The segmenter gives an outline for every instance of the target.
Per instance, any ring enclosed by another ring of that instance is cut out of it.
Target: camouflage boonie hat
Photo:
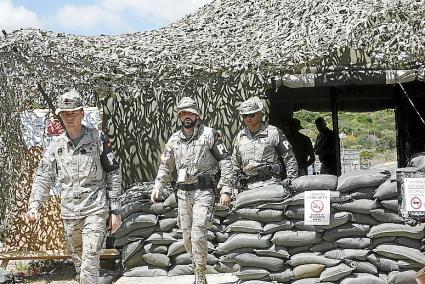
[[[71,90],[59,96],[58,101],[58,103],[56,111],[56,115],[63,111],[73,111],[81,109],[83,109],[83,101],[79,93],[75,90]]]
[[[257,97],[252,97],[245,101],[240,104],[239,109],[240,115],[249,114],[258,112],[262,112],[263,108],[263,104],[261,100]]]
[[[177,105],[177,114],[179,114],[184,111],[192,113],[197,115],[200,116],[200,110],[197,105],[195,101],[192,98],[188,97],[183,97]]]

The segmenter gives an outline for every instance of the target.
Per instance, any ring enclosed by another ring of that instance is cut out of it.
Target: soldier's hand
[[[39,219],[39,214],[37,210],[33,208],[27,211],[26,215],[29,221],[35,221]]]
[[[224,193],[222,195],[221,193],[220,200],[220,205],[225,206],[223,207],[227,207],[229,206],[231,202],[231,198],[230,194]]]
[[[110,214],[109,218],[108,229],[110,229],[111,234],[113,234],[120,226],[122,222],[120,213],[119,215],[114,214]]]
[[[151,194],[151,199],[152,203],[156,203],[157,198],[158,200],[159,194],[159,189],[154,189]]]

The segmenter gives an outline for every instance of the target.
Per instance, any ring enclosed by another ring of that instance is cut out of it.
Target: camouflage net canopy
[[[23,172],[27,172],[23,145],[20,136],[20,112],[31,107],[34,102],[45,104],[36,88],[36,81],[40,82],[52,98],[72,87],[82,92],[89,106],[99,101],[103,105],[108,128],[122,165],[125,184],[153,179],[163,144],[177,127],[174,109],[177,100],[187,95],[195,98],[201,106],[203,117],[210,125],[221,130],[228,146],[240,125],[240,120],[237,116],[237,106],[243,100],[254,95],[263,95],[268,87],[268,77],[295,74],[319,73],[353,69],[368,70],[401,69],[416,70],[423,68],[425,61],[425,1],[417,0],[390,1],[362,0],[344,1],[290,0],[215,0],[183,19],[162,29],[141,33],[126,34],[118,36],[77,36],[31,29],[16,31],[0,39],[0,90],[1,110],[0,133],[7,163],[2,163],[1,176],[1,200],[8,200]],[[3,210],[1,216],[7,216]]]

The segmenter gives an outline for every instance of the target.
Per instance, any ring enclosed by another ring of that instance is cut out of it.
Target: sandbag
[[[178,240],[173,237],[172,237],[170,233],[165,233],[159,232],[155,233],[154,233],[145,241],[148,242],[159,245],[168,245],[177,241]]]
[[[140,267],[135,267],[125,272],[124,272],[123,276],[126,277],[149,277],[166,276],[168,271],[161,267],[147,266],[138,266]]]
[[[278,246],[273,244],[270,248],[266,249],[254,249],[254,251],[257,255],[261,256],[265,256],[274,257],[282,259],[288,259],[290,256],[286,248],[281,246]]]
[[[389,179],[379,186],[375,192],[374,196],[372,197],[375,199],[383,200],[392,199],[397,197],[397,183],[396,181],[392,181]]]
[[[156,225],[158,220],[156,216],[151,214],[137,213],[126,218],[118,229],[114,234],[114,237],[118,239],[123,237],[128,234],[132,231],[137,229],[155,226]]]
[[[365,238],[360,237],[362,238],[343,238],[336,240],[336,243],[339,248],[346,249],[363,249],[368,247],[371,243],[371,239],[369,238]]]
[[[230,252],[237,249],[242,248],[268,248],[270,245],[270,241],[271,235],[267,235],[259,236],[256,234],[250,234],[243,233],[237,234],[231,236],[226,242],[219,244],[218,249],[225,252]]]
[[[158,202],[154,204],[151,203],[150,200],[138,200],[124,205],[122,209],[122,218],[124,219],[133,214],[140,212],[147,214],[159,215],[164,213],[170,210],[170,208],[164,206],[162,202]]]
[[[370,213],[372,216],[374,218],[380,222],[385,223],[403,223],[404,221],[402,217],[398,214],[394,213],[391,211],[384,209],[373,209],[375,210],[371,210]]]
[[[378,271],[377,267],[373,264],[367,261],[353,261],[350,265],[351,267],[355,267],[353,271],[357,273],[364,273],[377,275]]]
[[[124,267],[126,271],[127,270],[132,269],[130,268],[141,266],[148,265],[144,259],[143,260],[143,256],[146,252],[142,249],[135,253],[131,256],[126,259],[126,260],[122,262]]]
[[[370,247],[370,248],[374,248],[381,244],[394,244],[397,238],[398,237],[381,237],[379,238],[374,238],[372,239],[372,243]]]
[[[176,195],[174,194],[170,194],[165,200],[163,203],[163,206],[166,208],[177,208],[178,204],[176,199]]]
[[[218,262],[214,267],[215,270],[219,273],[230,273],[238,271],[240,268],[241,267],[237,264],[228,262]]]
[[[263,226],[260,222],[252,220],[239,220],[229,225],[226,230],[229,232],[238,233],[259,233],[263,231]]]
[[[322,232],[325,231],[316,227],[318,226],[312,225],[308,225],[303,221],[296,221],[295,223],[294,221],[294,226],[295,230],[302,231]]]
[[[374,200],[366,199],[357,199],[359,200],[355,200],[343,203],[332,203],[331,206],[336,209],[340,211],[344,211],[353,212],[364,214],[368,214],[370,210],[376,209],[379,208],[379,204]]]
[[[157,245],[150,243],[149,243],[144,246],[145,253],[156,253],[167,254],[168,248],[166,245]]]
[[[361,224],[366,225],[374,226],[379,224],[379,222],[370,215],[368,214],[364,214],[352,212],[349,212],[350,216],[350,221],[353,223]]]
[[[324,174],[317,175],[303,176],[299,177],[292,181],[291,186],[291,190],[297,192],[301,192],[315,190],[328,190],[332,191],[336,190],[337,186],[337,182],[338,180],[337,176]]]
[[[396,271],[390,272],[388,275],[388,284],[417,284],[416,279],[416,271],[410,270],[406,271],[402,271],[404,272]]]
[[[148,253],[144,255],[143,254],[143,259],[150,265],[160,267],[166,267],[171,266],[170,258],[167,256],[163,254],[155,253]]]
[[[159,220],[158,224],[157,231],[162,232],[170,232],[175,226],[176,228],[177,222],[177,218],[165,218],[167,219],[163,219]]]
[[[419,171],[424,172],[425,172],[425,153],[423,152],[419,152],[421,153],[415,153],[408,163],[409,166],[414,167]]]
[[[283,201],[287,196],[287,192],[282,185],[276,184],[270,184],[265,186],[248,190],[242,192],[237,195],[236,200],[234,204],[234,208],[237,209],[249,206],[250,204],[259,203],[270,203]]]
[[[387,236],[406,237],[414,239],[420,239],[424,238],[425,234],[424,230],[425,224],[415,225],[417,226],[411,226],[402,224],[390,223],[380,224],[372,227],[370,231],[367,235],[367,237],[372,238],[385,237]]]
[[[218,243],[222,243],[226,241],[230,236],[230,234],[226,232],[222,233],[223,232],[215,232],[216,239]]]
[[[289,282],[291,281],[293,277],[293,273],[291,269],[286,269],[278,273],[270,273],[270,278],[274,281],[276,281],[280,283],[284,283]]]
[[[144,244],[143,240],[140,240],[133,242],[126,245],[122,248],[121,253],[121,257],[123,262],[124,262],[130,257],[142,249]]]
[[[185,246],[184,245],[184,241],[182,240],[178,240],[178,241],[171,244],[168,249],[167,256],[173,256],[181,253],[186,252]]]
[[[397,262],[397,261],[383,257],[376,256],[375,254],[371,254],[367,256],[367,260],[371,263],[375,265],[379,270],[386,272],[396,271],[399,270],[399,266]]]
[[[175,265],[168,271],[168,275],[169,277],[174,276],[186,275],[190,275],[194,273],[194,266],[192,265]]]
[[[350,213],[346,212],[336,212],[331,214],[330,219],[329,225],[319,225],[315,226],[319,229],[326,230],[336,227],[337,227],[346,223],[347,223],[351,216]]]
[[[268,271],[264,269],[260,269],[252,267],[241,267],[240,271],[236,272],[233,274],[241,280],[247,281],[248,280],[264,280],[266,281],[270,279]]]
[[[398,200],[396,199],[390,199],[388,200],[384,200],[380,201],[380,204],[385,208],[391,210],[396,213],[398,212]]]
[[[359,273],[355,275],[350,275],[350,276],[344,279],[339,283],[341,284],[386,284],[388,283],[384,280],[374,275],[368,274]]]
[[[409,248],[421,249],[422,245],[422,244],[421,240],[414,239],[405,237],[400,237],[395,240],[395,244],[398,244],[404,246],[411,247]]]
[[[327,230],[323,235],[323,239],[327,241],[334,241],[340,238],[349,237],[362,237],[366,236],[370,229],[370,225],[355,224],[347,223],[340,226]]]
[[[188,265],[192,263],[192,258],[191,254],[186,252],[178,255],[174,257],[174,259],[173,263],[177,265]],[[207,257],[207,264],[210,265],[214,265],[219,262],[218,258],[211,254],[208,254]]]
[[[318,253],[300,253],[291,256],[287,263],[292,266],[295,267],[300,265],[309,264],[322,264],[328,267],[334,266],[338,265],[341,261],[336,259],[326,258],[325,256],[317,254]]]
[[[287,249],[289,254],[291,255],[295,255],[301,253],[310,252],[311,245],[310,244],[306,245],[293,247],[288,247]]]
[[[314,252],[325,252],[331,250],[338,248],[337,247],[335,242],[330,242],[322,241],[321,243],[315,244],[311,246],[310,250]]]
[[[369,169],[365,170],[357,170],[348,172],[341,175],[338,180],[337,190],[341,192],[348,192],[360,188],[370,187],[377,186],[381,185],[384,181],[388,179],[391,175],[389,171],[384,171],[373,169]]]
[[[304,264],[302,265],[296,266],[293,270],[293,276],[294,280],[316,277],[320,276],[320,275],[325,268],[325,265],[319,264]]]
[[[239,218],[244,219],[253,220],[265,223],[266,222],[278,222],[284,220],[284,215],[283,217],[282,211],[278,210],[266,209],[264,210],[248,208],[237,209],[236,214]]]
[[[247,253],[243,253],[243,254],[238,255],[234,258],[237,263],[238,263],[240,267],[254,267],[263,268],[269,271],[277,272],[278,271],[282,270],[285,263],[282,259],[276,258],[274,257],[258,256],[254,254]]]
[[[272,239],[273,244],[288,247],[292,247],[308,245],[321,242],[322,240],[322,235],[321,233],[306,231],[279,231],[281,232],[276,232]]]
[[[267,222],[263,229],[262,233],[265,234],[272,234],[278,231],[288,230],[292,228],[294,225],[291,221],[285,220],[277,222]]]
[[[354,268],[348,266],[342,263],[338,265],[333,267],[329,267],[324,270],[320,276],[320,282],[328,281],[330,282],[334,282],[338,281],[348,275],[351,274],[354,269]]]
[[[292,206],[288,206],[287,209],[284,214],[289,218],[294,219],[304,219],[304,205],[290,205]]]
[[[364,188],[359,188],[347,193],[341,193],[340,196],[340,202],[346,201],[348,200],[367,199],[373,199],[374,194],[376,190],[376,187],[366,187]]]
[[[383,244],[376,247],[373,251],[378,254],[384,256],[398,260],[403,260],[405,259],[414,261],[419,263],[423,265],[425,265],[425,256],[422,252],[417,249],[412,248],[404,246],[398,245]]]
[[[338,250],[340,249],[336,250],[332,250],[325,253],[324,256],[327,258],[337,259],[342,260],[346,259],[357,260],[366,260],[368,255],[370,251],[366,249],[346,249]]]

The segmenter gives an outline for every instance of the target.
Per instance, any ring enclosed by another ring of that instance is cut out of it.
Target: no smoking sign
[[[304,192],[304,223],[307,225],[329,225],[330,219],[330,191],[326,190],[318,191],[308,191]]]

